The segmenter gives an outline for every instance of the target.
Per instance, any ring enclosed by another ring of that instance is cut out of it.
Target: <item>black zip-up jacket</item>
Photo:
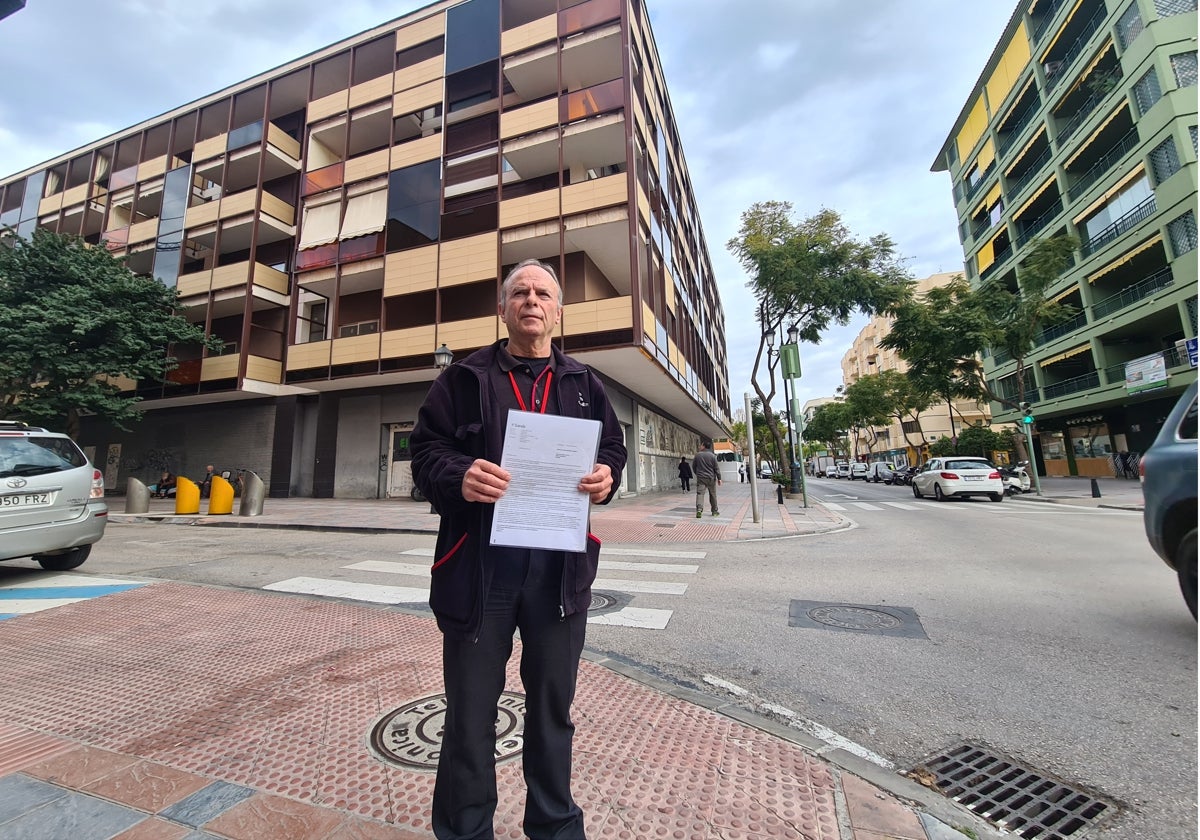
[[[477,638],[482,618],[482,605],[493,580],[494,566],[488,543],[495,505],[464,500],[461,489],[463,476],[475,459],[482,458],[498,464],[501,459],[506,413],[489,398],[488,378],[503,342],[499,341],[448,367],[434,382],[421,409],[410,440],[413,480],[441,517],[431,576],[430,604],[442,633],[473,641]],[[602,427],[597,461],[610,467],[614,484],[605,504],[615,496],[627,458],[622,431],[600,381],[589,369],[552,346],[555,368],[553,382],[560,416],[600,420]],[[596,576],[601,542],[589,533],[586,552],[561,552],[563,570],[560,595],[560,615],[564,616],[587,610],[591,600],[591,586]]]

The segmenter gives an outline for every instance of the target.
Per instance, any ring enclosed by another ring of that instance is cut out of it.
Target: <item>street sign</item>
[[[1188,355],[1189,363],[1193,368],[1198,366],[1198,338],[1191,338],[1186,340],[1185,347]]]
[[[780,357],[782,369],[782,374],[785,378],[792,379],[796,379],[801,377],[801,372],[798,348],[797,344],[783,344],[780,348]]]

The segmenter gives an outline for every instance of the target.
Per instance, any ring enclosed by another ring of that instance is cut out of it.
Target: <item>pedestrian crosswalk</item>
[[[589,613],[589,624],[631,627],[646,629],[665,629],[673,613],[672,609],[660,607],[661,598],[683,596],[688,589],[687,576],[696,574],[700,566],[696,563],[674,561],[702,560],[707,552],[623,549],[604,548],[599,565],[599,576],[593,585],[594,607]],[[345,565],[342,570],[348,573],[363,573],[372,580],[295,577],[265,585],[265,590],[341,598],[369,603],[420,606],[428,603],[430,567],[428,562],[368,560]],[[401,556],[433,559],[433,548],[414,548],[399,552]],[[375,582],[379,575],[394,576],[397,584]],[[645,598],[656,606],[635,605],[631,602]]]
[[[0,620],[11,618],[143,586],[144,583],[125,580],[109,579],[81,574],[58,574],[50,576],[36,576],[0,587]]]
[[[847,500],[843,498],[836,501],[821,499],[820,504],[829,510],[844,513],[853,513],[857,511],[886,512],[890,510],[940,512],[944,511],[955,514],[972,512],[985,515],[1054,516],[1099,516],[1142,515],[1138,512],[1049,504],[1038,504],[1027,501],[1010,500],[997,504],[985,499],[957,499],[940,503],[932,499],[897,501],[874,500],[868,501]]]

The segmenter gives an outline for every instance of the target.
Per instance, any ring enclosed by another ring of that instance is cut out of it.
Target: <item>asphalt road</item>
[[[625,554],[610,559],[696,566],[694,572],[601,571],[626,587],[625,602],[669,615],[665,629],[591,624],[588,645],[714,695],[737,692],[741,703],[824,734],[836,747],[842,738],[902,770],[963,740],[975,741],[1116,803],[1121,812],[1095,836],[1133,840],[1177,840],[1196,836],[1196,625],[1185,609],[1171,574],[1146,545],[1139,513],[1039,504],[1023,500],[938,502],[914,500],[908,488],[810,479],[810,492],[844,508],[857,527],[829,535],[773,541],[653,547],[698,555],[686,560]],[[407,535],[363,535],[151,525],[113,525],[80,572],[256,588],[303,576],[341,583],[398,584],[396,576],[346,567],[367,560],[429,562],[400,552],[429,550],[433,538]],[[923,633],[904,636],[789,623],[789,609],[796,600],[913,610]],[[0,584],[28,575],[18,563],[0,565]],[[687,585],[685,591],[644,584],[666,579]]]

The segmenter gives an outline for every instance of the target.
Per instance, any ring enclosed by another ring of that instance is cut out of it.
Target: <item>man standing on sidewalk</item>
[[[570,793],[574,725],[570,717],[600,546],[590,534],[584,553],[489,546],[495,504],[508,490],[511,474],[500,466],[507,417],[514,409],[596,420],[602,424],[597,462],[576,488],[596,504],[606,504],[616,492],[627,456],[621,428],[600,381],[589,369],[552,346],[551,338],[562,314],[562,291],[552,268],[533,259],[517,264],[500,286],[499,313],[509,336],[448,367],[434,382],[419,414],[411,439],[413,480],[441,516],[431,576],[430,604],[442,634],[446,710],[432,806],[432,829],[438,840],[492,840],[498,799],[495,766],[497,707],[518,628],[522,644],[520,672],[526,696],[523,771],[527,789],[523,829],[532,840],[585,837],[582,812]],[[527,514],[533,519],[544,513],[531,506]]]
[[[719,515],[716,487],[722,483],[719,471],[719,465],[709,442],[702,442],[700,450],[695,456],[692,465],[696,480],[696,517],[701,519],[703,511],[704,493],[707,490],[712,517]]]

